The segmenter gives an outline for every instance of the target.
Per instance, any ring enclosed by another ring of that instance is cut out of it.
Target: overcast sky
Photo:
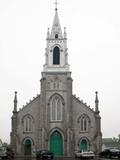
[[[102,118],[102,129],[103,137],[116,137],[120,132],[120,0],[59,0],[58,11],[60,21],[62,29],[66,26],[68,41],[68,49],[70,69],[72,71],[73,85],[73,93],[93,108],[94,109],[95,91],[99,91],[99,104],[100,114]],[[47,28],[52,26],[55,11],[54,0],[0,0],[0,110],[1,108],[0,117],[0,137],[3,141],[10,142],[11,119],[13,107],[14,91],[18,91],[18,108],[20,108],[24,105],[31,99],[40,93],[40,86],[41,72],[43,69],[43,65],[45,62],[45,55]]]

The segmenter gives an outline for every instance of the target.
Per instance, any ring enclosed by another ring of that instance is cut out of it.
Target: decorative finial
[[[95,101],[97,104],[99,102],[98,97],[98,91],[95,92],[96,96]]]
[[[95,102],[95,110],[98,114],[99,112],[99,103],[98,96],[98,92],[96,90],[95,95],[96,93]]]
[[[66,27],[64,27],[64,38],[67,38]]]
[[[17,111],[17,91],[15,91],[14,102],[14,109],[13,113],[16,113]]]
[[[55,11],[59,10],[57,8],[58,3],[57,0],[56,0],[54,4],[55,4]]]
[[[17,103],[17,91],[15,91],[15,93],[14,102]]]

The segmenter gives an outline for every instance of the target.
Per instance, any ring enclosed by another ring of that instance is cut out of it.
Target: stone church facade
[[[101,118],[99,112],[99,103],[97,91],[95,97],[95,110],[92,109],[72,94],[72,85],[73,81],[69,67],[68,61],[68,57],[67,40],[66,28],[64,28],[64,32],[62,33],[57,9],[56,7],[55,14],[51,33],[48,28],[47,39],[46,38],[47,43],[45,57],[45,65],[43,66],[42,77],[40,82],[41,88],[40,95],[38,95],[21,109],[18,112],[17,107],[17,92],[15,92],[14,107],[12,117],[11,145],[17,155],[32,155],[35,150],[46,149],[53,151],[55,155],[62,156],[73,156],[74,150],[91,150],[97,153],[101,150],[101,142],[102,138],[101,129]]]

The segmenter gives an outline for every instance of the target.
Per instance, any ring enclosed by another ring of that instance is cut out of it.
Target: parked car
[[[14,157],[14,152],[12,151],[13,150],[7,147],[1,147],[0,150],[0,159],[13,159]]]
[[[36,152],[36,158],[39,159],[39,158],[42,159],[53,159],[54,157],[54,156],[53,152],[52,152],[48,150],[40,150]]]
[[[99,153],[99,156],[105,158],[120,158],[120,150],[118,149],[113,148],[109,149],[106,149]]]
[[[93,159],[95,156],[94,152],[90,151],[76,151],[75,153],[75,157],[78,158],[84,158],[87,159],[85,158]]]

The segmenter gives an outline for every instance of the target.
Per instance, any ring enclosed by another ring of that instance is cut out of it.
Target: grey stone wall
[[[25,138],[27,138],[27,137],[32,139],[33,141],[33,147],[36,147],[34,148],[38,147],[39,143],[38,145],[38,140],[39,124],[39,114],[40,100],[40,96],[39,96],[25,106],[18,112],[17,119],[17,154],[23,154],[23,146],[22,148]],[[32,116],[33,121],[32,124],[32,132],[30,133],[24,132],[23,124],[23,120],[24,116],[25,116],[28,115]]]
[[[64,155],[67,156],[73,156],[74,151],[79,149],[80,140],[84,137],[88,139],[90,143],[90,149],[96,152],[99,151],[101,144],[101,140],[100,117],[98,112],[96,116],[96,113],[91,108],[74,96],[72,94],[72,83],[71,74],[70,72],[62,73],[44,73],[43,71],[42,75],[41,84],[41,94],[35,98],[24,107],[17,113],[17,125],[16,144],[17,154],[24,154],[24,147],[23,149],[24,141],[27,137],[28,138],[32,139],[32,150],[37,149],[43,149],[48,148],[49,150],[49,142],[51,131],[53,131],[57,129],[60,129],[62,137],[63,137]],[[50,101],[51,97],[55,94],[57,94],[62,97],[63,103],[63,120],[59,122],[57,121],[55,122],[50,120]],[[32,131],[33,132],[29,133],[24,132],[23,127],[23,120],[24,116],[29,115],[27,114],[31,115],[33,120]],[[81,132],[80,129],[79,117],[84,114],[89,117],[90,121],[89,128],[87,132]],[[12,135],[12,139],[13,137],[15,135]]]

